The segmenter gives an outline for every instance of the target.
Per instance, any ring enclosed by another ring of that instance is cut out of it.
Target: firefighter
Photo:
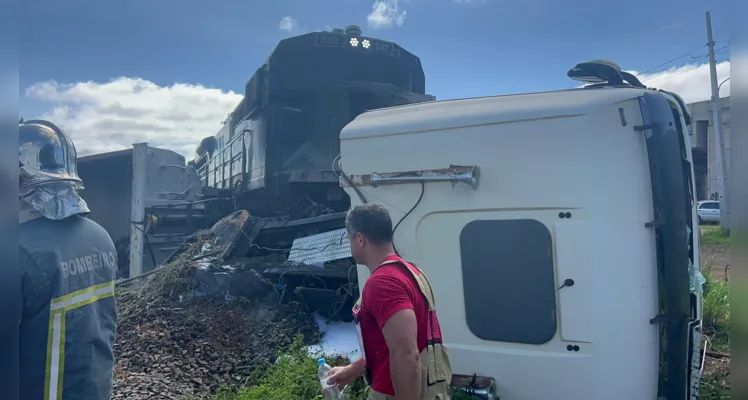
[[[109,400],[112,388],[113,349],[117,320],[114,294],[117,260],[115,247],[108,233],[99,225],[86,217],[90,210],[79,194],[83,184],[76,171],[76,150],[71,140],[62,129],[47,121],[31,120],[19,124],[19,259],[22,271],[23,313],[20,329],[20,398],[31,400],[44,399]]]
[[[362,375],[369,386],[369,400],[447,400],[451,398],[449,386],[452,378],[451,363],[448,352],[442,343],[442,337],[436,313],[432,288],[425,274],[415,265],[400,258],[394,250],[392,223],[388,212],[382,205],[366,204],[350,209],[346,219],[346,227],[352,254],[358,264],[367,266],[371,273],[363,288],[361,297],[354,306],[353,310],[363,357],[348,366],[333,368],[329,381],[344,387]]]

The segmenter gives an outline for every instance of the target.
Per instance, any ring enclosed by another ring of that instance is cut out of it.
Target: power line
[[[702,54],[695,57],[693,53],[704,48],[709,45],[705,44],[692,50],[677,57],[667,61],[661,64],[651,68],[645,71],[637,73],[635,76],[639,77],[640,76],[648,73],[653,71],[657,69],[668,65],[683,58],[687,57],[691,57],[691,62],[698,61],[703,59],[708,58],[708,54]],[[716,52],[730,47],[730,40],[720,41],[719,42],[727,43],[728,44],[714,51]]]
[[[645,81],[642,83],[650,83],[661,79],[666,77],[669,78],[680,75],[693,70],[693,68],[689,68],[670,75],[664,75],[656,76]],[[702,61],[708,59],[709,55],[708,54],[703,54],[699,56],[694,56],[689,54],[692,58],[692,62]],[[721,47],[715,51],[723,50],[731,46],[728,44],[722,47]],[[666,65],[671,62],[669,62],[653,68],[647,71],[651,71],[662,66]],[[683,56],[676,58],[675,60],[682,58]],[[663,73],[667,71],[662,71],[659,73]],[[645,71],[641,74],[647,73]]]
[[[647,80],[642,83],[649,83],[660,80],[660,79],[665,78],[671,78],[694,70],[696,68],[686,68],[682,67],[680,68],[684,68],[684,69],[678,72],[671,74],[667,75],[663,75],[665,71],[662,72],[663,74]],[[699,61],[704,60],[708,58],[708,55],[704,55],[696,58],[695,57],[693,61]]]
[[[635,76],[639,76],[645,74],[674,62],[681,59],[685,57],[698,58],[692,55],[692,53],[702,49],[703,48],[708,46],[706,44],[701,46],[694,49],[687,53],[685,53],[673,59],[667,61],[657,66],[651,68],[645,71],[637,73]]]
[[[723,50],[730,47],[730,46],[729,42],[728,44],[715,50],[715,52]]]

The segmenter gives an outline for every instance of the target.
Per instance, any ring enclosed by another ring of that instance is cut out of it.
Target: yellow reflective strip
[[[114,293],[114,282],[112,281],[104,284],[96,285],[78,292],[75,296],[66,295],[66,296],[54,299],[50,307],[53,312],[61,309],[67,309],[78,304],[90,304],[90,302],[86,303],[89,299],[98,297],[104,294],[110,293]]]
[[[114,296],[114,292],[107,292],[99,295],[93,296],[79,302],[70,305],[60,309],[58,309],[62,312],[66,312],[95,302],[102,299]]]
[[[45,399],[50,400],[57,400],[61,398],[60,393],[60,384],[61,376],[59,367],[64,360],[64,314],[60,312],[56,312],[50,314],[50,333],[48,337],[47,366],[47,371],[45,381]]]
[[[102,299],[114,296],[115,281],[112,281],[89,287],[52,300],[50,306],[50,318],[47,342],[45,385],[45,400],[62,400],[65,357],[65,332],[66,312],[95,302]]]
[[[75,297],[88,293],[101,289],[111,286],[114,287],[115,283],[114,281],[110,281],[101,284],[92,286],[60,297],[58,297],[52,300],[52,305],[57,304],[64,301],[69,300]]]
[[[63,399],[62,392],[63,394],[63,380],[64,376],[65,354],[65,340],[66,332],[65,325],[66,317],[65,313],[60,313],[61,316],[59,325],[60,327],[59,357],[58,373],[57,392],[56,399]]]
[[[45,396],[45,400],[50,400],[50,383],[52,371],[52,350],[54,338],[54,318],[55,314],[53,312],[50,317],[47,342],[46,361],[45,386],[44,390]]]

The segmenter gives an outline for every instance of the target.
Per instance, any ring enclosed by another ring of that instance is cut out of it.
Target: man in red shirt
[[[377,204],[364,204],[349,211],[346,220],[346,227],[352,254],[358,264],[367,266],[371,273],[363,288],[361,297],[353,309],[363,356],[349,366],[333,368],[329,381],[342,386],[350,383],[362,375],[371,387],[369,399],[423,400],[450,399],[451,364],[447,350],[442,345],[441,333],[434,305],[433,292],[426,275],[414,265],[401,259],[394,251],[392,222],[386,208]]]

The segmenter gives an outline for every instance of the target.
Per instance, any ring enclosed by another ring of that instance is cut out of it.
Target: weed
[[[701,226],[701,245],[730,245],[730,235],[725,235],[722,230],[719,226]]]
[[[703,304],[703,318],[704,332],[708,342],[709,350],[722,353],[730,353],[730,332],[731,324],[729,284],[721,280],[713,279],[710,272],[710,268],[705,268],[703,272],[706,280]],[[730,399],[730,389],[725,386],[723,382],[725,377],[722,372],[713,371],[703,376],[700,385],[700,398],[711,400],[722,400]]]
[[[320,383],[317,377],[318,364],[316,360],[324,356],[331,365],[346,365],[348,361],[345,357],[333,356],[326,356],[322,354],[309,354],[306,346],[303,341],[303,336],[298,335],[289,347],[280,352],[275,363],[256,370],[258,384],[253,387],[233,389],[227,388],[223,389],[216,395],[215,400],[285,400],[294,399],[303,400],[322,399],[320,392]],[[360,379],[352,385],[346,391],[349,400],[362,400],[366,398],[365,387]]]
[[[729,284],[723,281],[713,279],[710,271],[707,269],[703,272],[706,279],[706,290],[704,295],[703,306],[703,320],[705,326],[721,331],[730,331],[730,297]]]
[[[702,379],[700,383],[699,396],[700,399],[709,400],[731,400],[731,391],[723,386],[718,376],[710,376]]]

